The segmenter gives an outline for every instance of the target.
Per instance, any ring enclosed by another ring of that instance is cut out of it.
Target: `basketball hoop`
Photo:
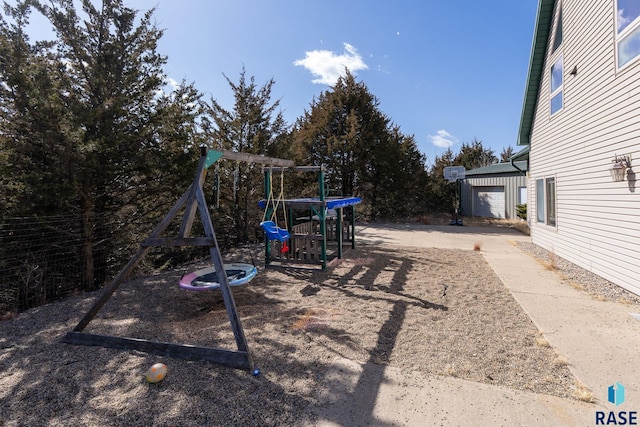
[[[465,168],[462,166],[450,166],[444,168],[444,178],[449,181],[453,183],[460,179],[465,179]]]
[[[456,184],[458,180],[465,180],[465,168],[462,166],[449,166],[445,167],[443,171],[445,180],[455,184],[455,204],[455,216],[451,219],[450,225],[463,225],[461,216],[459,218],[460,202],[460,196],[459,194],[461,186]]]

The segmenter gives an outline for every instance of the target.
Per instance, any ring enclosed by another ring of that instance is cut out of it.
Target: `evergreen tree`
[[[508,162],[510,157],[512,157],[515,153],[514,154],[514,150],[510,145],[509,147],[503,148],[503,149],[500,155],[500,162]]]
[[[425,157],[418,149],[414,137],[403,135],[397,125],[390,130],[389,141],[391,145],[382,157],[386,161],[381,167],[386,170],[381,182],[384,186],[381,192],[384,196],[385,203],[380,213],[382,217],[391,218],[406,218],[418,214],[424,213],[428,208],[427,202],[428,198],[427,190],[429,185],[429,178],[425,166]]]
[[[455,193],[455,187],[444,179],[444,168],[450,166],[460,166],[455,163],[456,156],[449,147],[442,155],[436,157],[430,172],[429,201],[430,205],[429,207],[432,212],[450,212],[454,203]]]
[[[13,8],[5,3],[3,16],[0,22],[0,146],[4,162],[2,162],[3,198],[6,202],[3,207],[3,215],[30,214],[36,211],[44,215],[58,213],[59,207],[72,191],[70,184],[71,172],[64,170],[69,157],[68,146],[61,137],[69,127],[69,115],[61,101],[65,84],[56,78],[58,62],[51,51],[52,43],[31,44],[25,28],[28,24],[31,11],[30,3],[20,3]]]
[[[158,95],[164,84],[165,57],[157,53],[157,43],[163,32],[151,23],[153,9],[139,16],[121,0],[105,0],[98,6],[91,0],[81,0],[77,11],[73,0],[51,0],[46,3],[35,0],[23,0],[14,7],[5,5],[0,25],[0,109],[1,113],[0,146],[7,165],[2,171],[3,189],[9,202],[3,211],[4,215],[76,215],[81,222],[83,252],[76,257],[84,263],[82,282],[87,289],[99,285],[107,278],[105,266],[115,247],[126,247],[128,242],[117,242],[125,236],[116,228],[130,223],[145,208],[139,195],[150,188],[160,189],[152,184],[158,177],[152,164],[164,147],[157,136],[171,133],[163,123],[165,131],[159,131]],[[31,43],[26,33],[29,16],[35,9],[48,19],[57,37],[54,41]],[[168,105],[162,105],[163,113],[167,117]],[[190,120],[189,114],[181,116],[185,120]]]
[[[271,102],[271,93],[275,80],[271,79],[262,86],[258,87],[253,76],[247,79],[246,72],[243,66],[238,83],[234,83],[225,75],[227,81],[233,92],[235,101],[232,111],[225,109],[216,100],[212,99],[203,122],[203,128],[208,138],[208,143],[211,148],[273,156],[279,152],[275,145],[287,131],[287,125],[278,109],[280,101]],[[216,213],[220,225],[225,217],[231,221],[225,226],[234,230],[236,239],[245,243],[252,237],[251,233],[261,218],[257,206],[258,200],[263,197],[262,165],[242,163],[219,162],[215,174],[219,180],[221,205]]]
[[[474,169],[490,165],[497,162],[498,160],[494,153],[491,149],[484,148],[480,140],[475,139],[470,143],[463,143],[460,153],[454,158],[454,165],[459,166],[464,166],[466,170]]]
[[[379,101],[369,91],[364,83],[356,81],[353,75],[347,70],[344,76],[340,77],[332,88],[313,100],[311,107],[296,123],[292,132],[292,140],[296,159],[300,163],[323,164],[327,166],[327,186],[339,194],[347,196],[354,195],[363,197],[370,218],[384,217],[389,218],[413,213],[418,208],[407,192],[418,191],[427,178],[423,157],[418,151],[413,136],[407,137],[379,110]]]
[[[206,106],[202,99],[202,95],[194,86],[183,81],[168,93],[159,94],[154,101],[155,113],[152,125],[154,133],[145,152],[144,167],[139,175],[141,179],[136,188],[135,196],[138,200],[127,200],[126,204],[130,206],[135,205],[140,213],[151,226],[155,226],[160,218],[166,214],[175,201],[188,187],[194,179],[194,173],[200,153],[199,147],[206,144],[206,139],[199,126],[203,119]]]
[[[364,190],[365,182],[372,178],[364,176],[367,161],[373,161],[367,154],[376,154],[386,136],[388,120],[378,109],[379,102],[368,90],[365,84],[356,82],[352,74],[347,71],[345,76],[339,78],[332,89],[324,92],[312,102],[310,111],[306,111],[303,117],[297,121],[293,134],[297,161],[315,165],[324,164],[328,169],[327,178],[328,186],[343,195],[356,195]]]

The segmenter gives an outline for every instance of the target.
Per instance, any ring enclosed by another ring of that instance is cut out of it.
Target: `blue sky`
[[[504,147],[511,146],[517,151],[516,141],[527,73],[537,5],[537,0],[498,0],[445,2],[430,0],[340,0],[311,1],[297,0],[131,0],[129,5],[142,11],[156,6],[156,24],[165,31],[158,50],[168,56],[167,73],[175,81],[193,82],[207,99],[213,97],[226,108],[233,108],[233,94],[222,73],[236,83],[244,65],[247,77],[254,76],[260,86],[272,78],[276,81],[272,91],[273,100],[279,99],[285,119],[291,124],[308,109],[314,97],[328,89],[345,66],[377,97],[380,109],[406,134],[414,135],[420,149],[430,162],[449,146],[456,153],[463,142],[471,142],[475,137],[499,155]]]

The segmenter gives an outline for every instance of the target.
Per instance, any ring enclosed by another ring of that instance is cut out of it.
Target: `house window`
[[[547,178],[545,179],[536,179],[536,219],[538,223],[556,227],[556,201],[555,178]]]
[[[560,9],[557,22],[555,29],[554,44],[553,42],[552,53],[553,53],[559,48],[562,43],[562,10]]]
[[[545,196],[546,206],[546,224],[552,226],[556,226],[556,199],[555,182],[555,178],[546,178],[546,192]]]
[[[622,67],[640,54],[640,3],[636,0],[616,0],[616,43],[618,68]]]
[[[563,106],[563,59],[560,55],[556,60],[551,67],[550,85],[551,93],[551,115],[552,115],[561,110]]]
[[[538,223],[544,223],[545,221],[544,217],[545,211],[544,188],[544,179],[536,179],[536,217]]]
[[[563,58],[561,53],[558,53],[562,44],[563,39],[562,24],[562,9],[560,4],[557,13],[557,17],[555,21],[554,33],[551,54],[554,59],[550,60],[551,64],[550,75],[550,100],[551,115],[553,115],[563,108]]]

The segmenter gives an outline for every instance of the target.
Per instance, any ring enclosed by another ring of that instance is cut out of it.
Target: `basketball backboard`
[[[450,182],[454,182],[460,179],[464,179],[466,170],[463,166],[449,166],[444,168],[444,178]]]

